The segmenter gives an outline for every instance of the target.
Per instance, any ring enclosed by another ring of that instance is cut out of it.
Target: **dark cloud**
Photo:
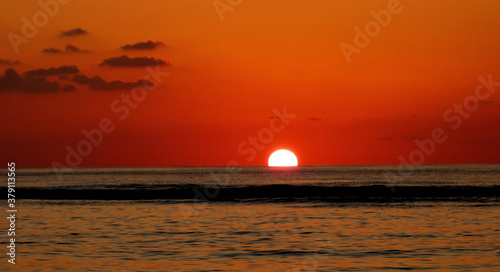
[[[62,91],[72,91],[76,90],[76,86],[68,84],[62,86],[56,81],[50,82],[44,77],[36,77],[39,75],[55,75],[59,72],[66,72],[67,69],[77,69],[76,66],[63,66],[58,68],[42,69],[35,70],[19,75],[14,69],[10,68],[6,70],[3,76],[0,76],[0,91],[19,91],[29,93],[42,93]],[[88,85],[91,90],[130,90],[137,86],[153,86],[156,85],[144,79],[135,82],[111,81],[107,81],[97,76],[90,78],[82,74],[76,74],[71,78],[72,82],[82,85]],[[64,80],[71,79],[66,74],[59,76],[60,80]]]
[[[67,44],[65,48],[66,52],[80,52],[81,50],[79,48],[72,45]]]
[[[61,90],[61,88],[58,82],[50,82],[45,78],[41,77],[21,77],[14,69],[9,68],[5,72],[3,76],[0,76],[0,91],[19,91],[23,92],[36,93],[55,92]]]
[[[34,70],[30,70],[24,74],[28,77],[41,76],[51,76],[56,75],[71,74],[78,73],[79,69],[75,66],[63,66],[56,68],[42,69],[42,68]]]
[[[3,76],[0,77],[0,86],[3,90],[8,89],[13,89],[22,84],[22,79],[18,73],[13,69],[10,68],[5,71]]]
[[[90,89],[95,90],[129,90],[137,86],[143,86],[145,80],[139,80],[136,82],[106,81],[98,76],[93,76],[95,77],[90,78],[82,74],[78,74],[73,76],[72,81],[78,84],[85,85],[89,85]],[[154,85],[152,82],[146,81],[147,86]]]
[[[58,54],[63,53],[65,52],[59,49],[53,48],[45,48],[47,49],[43,49],[42,52],[42,53],[51,54]]]
[[[144,67],[158,65],[168,65],[169,63],[164,60],[152,58],[144,57],[137,57],[131,58],[126,55],[121,55],[123,56],[105,59],[98,65],[100,66],[121,67]]]
[[[71,29],[66,31],[62,31],[61,34],[61,36],[74,36],[87,34],[87,31],[84,30],[80,28],[74,28],[76,29]]]
[[[323,119],[321,118],[317,118],[313,116],[312,116],[308,118],[306,118],[306,120],[313,121],[320,121]]]
[[[64,91],[72,91],[76,90],[76,87],[73,85],[63,85],[65,86],[61,89]]]
[[[0,65],[14,65],[19,64],[19,61],[12,61],[5,59],[0,59]]]
[[[52,54],[69,53],[88,53],[92,51],[86,50],[82,50],[79,48],[75,46],[69,44],[65,46],[65,51],[59,49],[53,48],[42,49],[42,53]]]
[[[127,50],[152,50],[157,48],[158,47],[163,46],[165,45],[161,42],[154,42],[150,40],[146,41],[148,42],[141,42],[133,44],[127,44],[123,46],[121,46],[122,49]]]
[[[82,50],[79,48],[69,44],[67,46],[66,44],[65,51],[68,53],[88,53],[92,51],[86,50]]]
[[[91,80],[86,76],[82,74],[78,74],[73,76],[72,81],[79,84],[90,84]],[[98,78],[97,75],[96,77]]]

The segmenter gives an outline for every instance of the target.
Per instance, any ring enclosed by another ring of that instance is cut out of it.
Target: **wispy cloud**
[[[68,44],[67,46],[66,44],[65,51],[68,53],[88,53],[92,51],[87,50],[83,50],[75,46]]]
[[[319,118],[312,116],[308,118],[306,118],[306,120],[313,121],[321,121],[322,119],[323,118]]]
[[[87,31],[84,30],[80,28],[74,28],[76,29],[65,30],[67,31],[62,31],[60,36],[66,37],[69,36],[75,36],[87,34]]]
[[[161,65],[170,65],[167,61],[159,59],[144,57],[137,57],[131,58],[126,55],[123,55],[119,57],[114,57],[105,59],[98,65],[100,66],[121,67],[143,67]]]
[[[140,42],[133,44],[127,44],[120,47],[124,50],[153,50],[157,48],[158,47],[165,46],[164,43],[160,42],[154,42],[150,40],[146,41],[148,42]]]
[[[62,91],[73,91],[77,89],[75,85],[69,84],[65,84],[61,85],[58,81],[48,81],[46,76],[52,76],[59,75],[59,81],[70,81],[79,85],[87,85],[92,90],[130,90],[138,86],[155,86],[155,84],[145,79],[138,80],[135,82],[126,82],[118,80],[111,81],[107,81],[98,76],[95,76],[90,78],[82,74],[77,74],[71,77],[67,75],[80,72],[76,66],[60,66],[62,67],[45,69],[42,68],[29,71],[21,75],[13,69],[9,68],[5,71],[4,75],[0,76],[0,91],[18,91],[28,93],[44,93]]]
[[[51,54],[57,54],[64,53],[64,51],[59,49],[53,48],[46,48],[42,50],[42,53]]]
[[[79,71],[78,67],[73,65],[69,66],[63,66],[56,68],[43,69],[43,68],[38,69],[34,70],[31,70],[25,73],[25,76],[29,77],[42,76],[51,76],[56,75],[71,74],[78,73]]]
[[[5,59],[0,59],[0,65],[14,65],[19,64],[19,61],[13,61]]]
[[[83,50],[75,46],[68,44],[66,46],[64,51],[56,48],[47,48],[42,50],[42,53],[51,54],[71,53],[88,53],[92,52],[88,50]]]
[[[115,81],[106,81],[98,76],[93,76],[95,77],[90,78],[82,74],[78,74],[73,76],[72,81],[78,84],[85,85],[89,85],[90,89],[97,90],[129,90],[135,87],[144,85],[144,80],[139,80],[136,82],[125,82],[117,80]],[[146,80],[145,84],[150,85],[148,86],[153,86],[154,84]]]

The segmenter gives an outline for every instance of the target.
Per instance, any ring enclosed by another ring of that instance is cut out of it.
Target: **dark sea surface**
[[[500,165],[434,165],[411,168],[407,166],[340,166],[284,168],[249,167],[107,168],[80,168],[57,176],[52,169],[16,169],[16,202],[17,206],[16,253],[16,266],[8,264],[5,256],[0,271],[285,271],[384,271],[405,270],[428,271],[500,271]],[[6,253],[8,224],[2,219],[2,245]]]

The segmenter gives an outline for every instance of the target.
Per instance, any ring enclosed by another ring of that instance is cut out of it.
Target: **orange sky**
[[[492,92],[455,130],[450,127],[457,123],[443,120],[443,113],[473,94],[481,76],[492,75],[493,81],[500,81],[500,25],[497,18],[500,5],[499,1],[400,1],[401,13],[391,15],[391,21],[358,53],[352,54],[349,64],[339,45],[344,42],[355,46],[355,27],[362,29],[373,19],[371,11],[385,10],[395,1],[352,1],[244,0],[219,16],[212,1],[159,0],[155,1],[69,1],[65,4],[49,0],[53,14],[40,23],[36,35],[13,47],[9,39],[10,32],[23,37],[23,18],[43,20],[43,10],[37,1],[7,1],[0,3],[0,75],[13,68],[26,81],[26,71],[73,65],[78,67],[79,73],[67,74],[67,80],[56,76],[40,77],[64,85],[74,85],[76,90],[47,92],[6,86],[0,78],[0,145],[2,162],[15,161],[18,167],[51,167],[54,161],[66,166],[67,146],[74,149],[86,139],[81,130],[97,129],[102,118],[109,118],[115,128],[75,166],[160,166],[225,165],[232,160],[241,165],[265,165],[270,154],[276,149],[287,148],[296,153],[300,165],[399,164],[399,156],[407,157],[417,147],[414,140],[430,138],[434,128],[442,128],[448,137],[423,163],[500,163],[499,92]],[[148,74],[146,67],[112,67],[100,64],[106,59],[124,55],[130,58],[145,57],[163,60],[170,64],[161,66],[161,71],[170,73],[123,119],[111,107],[113,101],[131,93],[130,89],[98,90],[72,81],[73,75],[98,76],[106,81],[136,82]],[[251,160],[243,151],[253,147],[242,143],[269,127],[274,108],[280,111],[284,108],[295,116],[283,131],[273,132],[272,138]],[[121,46],[149,41],[164,43],[153,50],[123,50]],[[61,36],[61,32],[79,28],[86,30],[84,35]],[[90,52],[64,52],[68,44]],[[47,48],[60,49],[62,53],[43,53]],[[224,5],[235,1],[219,0]]]

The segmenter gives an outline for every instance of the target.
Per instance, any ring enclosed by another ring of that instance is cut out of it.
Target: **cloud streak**
[[[63,53],[65,52],[59,49],[53,48],[45,48],[47,49],[43,49],[42,52],[42,53],[49,54],[58,54]]]
[[[150,40],[146,41],[148,42],[140,42],[133,44],[127,44],[120,47],[124,50],[153,50],[157,48],[158,47],[165,46],[164,43],[160,42],[154,42]]]
[[[43,69],[43,68],[38,69],[34,70],[31,70],[25,73],[25,76],[29,77],[42,76],[50,76],[67,74],[71,74],[78,73],[79,71],[78,67],[73,65],[69,66],[63,66],[56,68]]]
[[[58,81],[48,81],[46,76],[52,76],[59,75],[59,80],[64,81],[70,81],[79,85],[86,85],[92,90],[101,90],[105,91],[110,90],[130,90],[138,86],[155,86],[155,84],[145,79],[141,79],[134,82],[126,82],[119,80],[107,81],[98,76],[90,78],[82,74],[76,74],[71,77],[67,75],[80,72],[76,66],[62,66],[57,68],[41,69],[43,68],[29,71],[21,75],[13,69],[9,68],[5,71],[4,75],[0,75],[0,92],[5,91],[17,91],[27,93],[46,93],[62,91],[73,91],[77,89],[76,85],[68,84],[61,85]]]
[[[114,67],[143,67],[161,65],[170,65],[167,61],[159,59],[144,57],[137,57],[131,58],[126,55],[123,55],[119,57],[114,57],[105,59],[98,65],[101,67],[105,66]]]
[[[92,51],[86,50],[82,50],[79,48],[75,46],[69,44],[67,44],[64,51],[56,48],[47,48],[42,50],[42,53],[51,54],[73,53],[89,53]]]
[[[311,121],[321,121],[322,119],[323,118],[319,118],[312,116],[308,118],[306,118],[306,120]]]
[[[0,65],[14,65],[19,64],[19,61],[13,61],[5,59],[0,59]]]
[[[73,36],[84,35],[88,32],[80,28],[74,28],[76,29],[72,29],[64,31],[61,32],[60,36],[64,37]]]
[[[95,90],[129,90],[137,86],[142,86],[144,85],[153,86],[154,84],[146,80],[145,84],[143,84],[145,80],[139,80],[136,82],[125,82],[117,80],[115,81],[106,81],[98,76],[93,76],[95,77],[90,78],[82,74],[78,74],[73,76],[72,81],[78,84],[83,85],[89,85],[90,89]]]

